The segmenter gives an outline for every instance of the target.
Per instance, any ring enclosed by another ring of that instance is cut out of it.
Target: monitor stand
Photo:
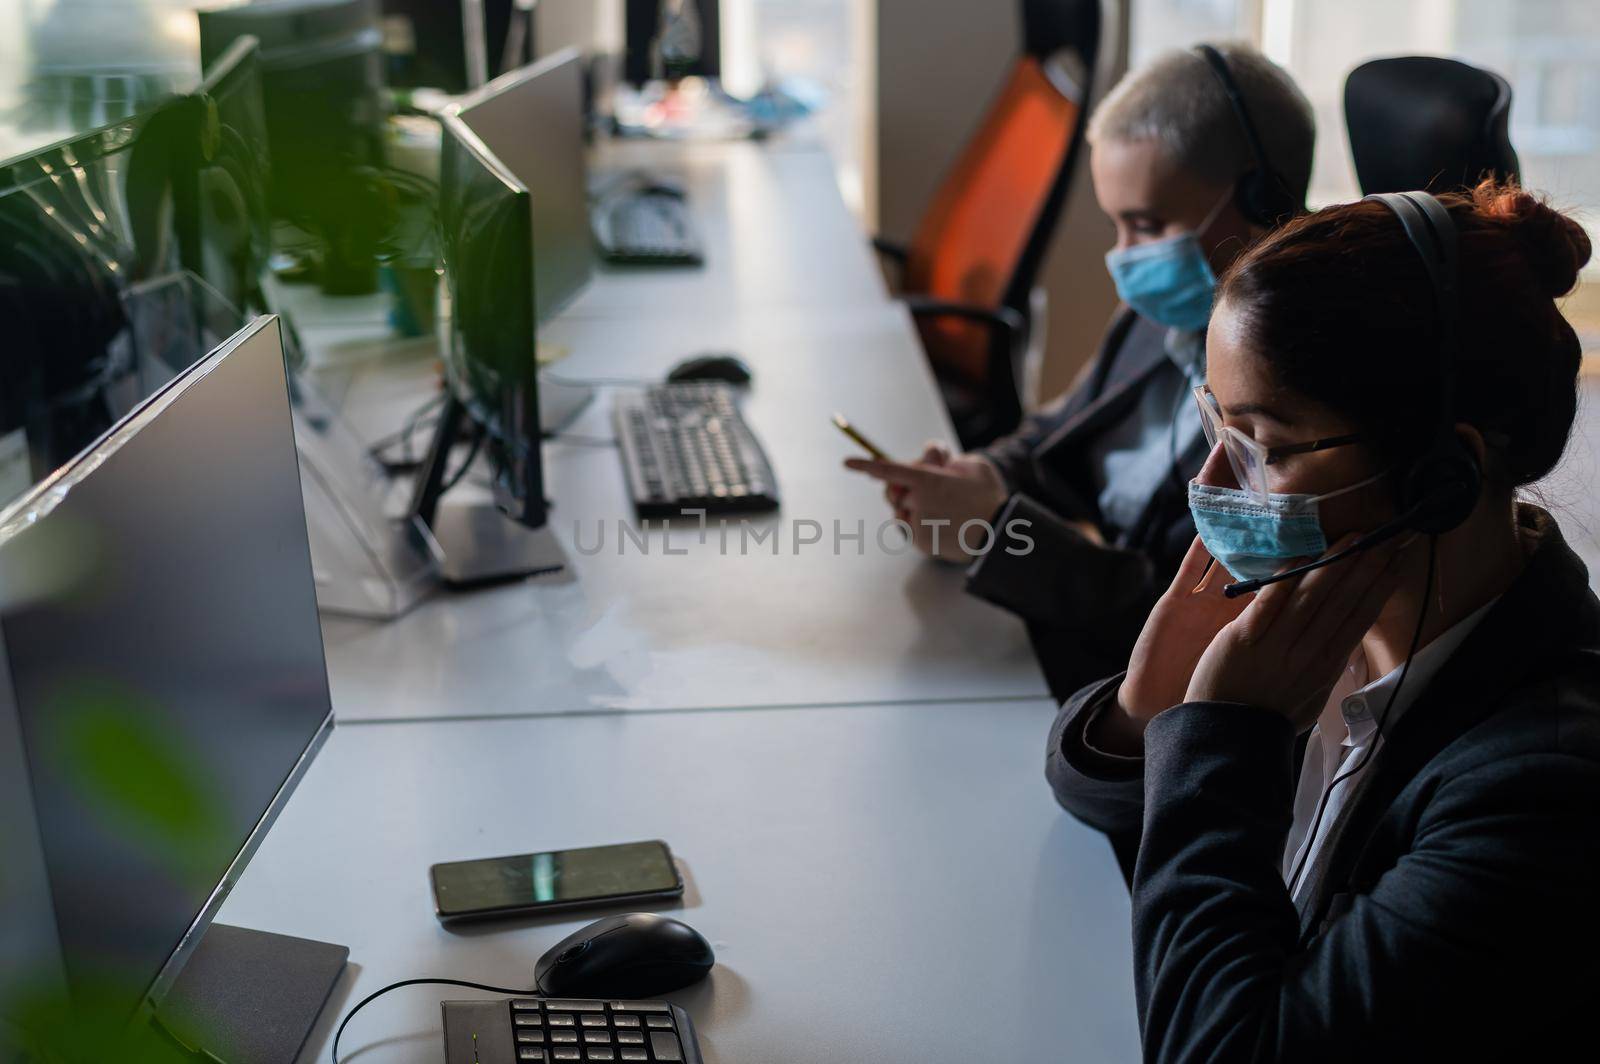
[[[184,1042],[230,1064],[293,1064],[300,1056],[348,961],[347,947],[213,923],[156,1011],[162,1023]]]
[[[464,589],[561,572],[567,568],[565,553],[546,521],[535,528],[513,519],[491,501],[444,503],[446,471],[452,447],[464,437],[470,419],[461,400],[447,393],[415,491],[409,515],[412,533],[435,566],[441,581],[451,588]]]
[[[414,517],[412,526],[434,560],[440,580],[451,588],[463,589],[560,572],[567,566],[566,554],[548,525],[535,529],[517,523],[492,503],[438,505],[431,523]]]

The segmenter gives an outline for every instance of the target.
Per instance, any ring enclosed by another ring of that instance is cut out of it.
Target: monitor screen
[[[192,103],[198,128],[193,166],[179,172],[178,226],[183,262],[225,303],[241,312],[262,311],[261,281],[271,253],[271,217],[269,203],[269,157],[258,42],[248,37],[236,40],[207,70]]]
[[[181,267],[174,224],[173,187],[197,135],[190,105],[175,100],[161,108],[0,164],[0,441],[0,506],[74,456],[205,351],[191,349],[186,360],[173,364],[172,329],[192,328],[192,313],[174,308],[172,279]]]
[[[451,389],[486,432],[497,495],[505,512],[532,528],[544,525],[546,517],[542,478],[535,339],[536,310],[531,203],[528,191],[457,115],[445,115],[439,210],[448,312],[448,332],[443,349]]]
[[[626,42],[625,77],[632,84],[641,85],[650,80],[691,76],[717,78],[721,77],[720,0],[626,0]]]
[[[0,760],[25,766],[27,788],[0,788],[1,817],[23,840],[36,839],[31,878],[27,847],[8,837],[7,859],[25,882],[44,883],[34,914],[6,913],[53,930],[58,953],[36,969],[62,971],[72,991],[118,989],[130,1011],[163,993],[332,724],[331,709],[277,319],[263,317],[154,397],[85,454],[0,514]],[[3,957],[14,979],[24,965]]]
[[[584,63],[580,52],[572,48],[499,78],[461,101],[459,116],[529,192],[532,203],[534,282],[537,322],[549,321],[589,283],[595,268],[594,242],[589,220],[584,130]]]

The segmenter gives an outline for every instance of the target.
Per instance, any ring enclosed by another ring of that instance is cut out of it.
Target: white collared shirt
[[[1291,896],[1297,904],[1311,888],[1319,853],[1333,834],[1384,741],[1376,722],[1387,711],[1383,728],[1390,729],[1419,696],[1494,604],[1495,599],[1452,626],[1415,655],[1403,685],[1399,685],[1403,666],[1370,683],[1364,651],[1359,646],[1328,700],[1327,709],[1337,705],[1348,732],[1342,742],[1324,741],[1320,722],[1310,732],[1294,802],[1294,815],[1282,862],[1282,873],[1287,884],[1304,864]],[[1340,781],[1329,796],[1314,838],[1307,837],[1325,789],[1342,771],[1359,764],[1360,770]]]

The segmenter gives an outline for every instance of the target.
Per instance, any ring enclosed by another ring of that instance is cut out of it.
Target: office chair
[[[1437,193],[1458,190],[1492,174],[1504,179],[1518,177],[1519,161],[1508,135],[1508,118],[1512,100],[1511,86],[1500,75],[1451,59],[1427,56],[1404,56],[1370,61],[1354,69],[1346,79],[1344,98],[1347,130],[1356,171],[1364,195],[1422,189]]]
[[[1014,429],[1022,415],[1018,370],[1030,335],[1030,296],[1064,205],[1070,177],[1081,142],[1099,42],[1101,16],[1098,0],[1021,0],[1023,48],[977,130],[941,184],[908,247],[875,239],[876,250],[900,266],[900,293],[915,318],[928,357],[963,447],[980,446]]]

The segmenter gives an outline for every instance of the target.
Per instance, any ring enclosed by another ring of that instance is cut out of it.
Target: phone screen
[[[454,916],[550,906],[560,906],[613,897],[681,892],[683,886],[667,845],[659,840],[626,844],[440,864],[431,870],[439,916]]]

